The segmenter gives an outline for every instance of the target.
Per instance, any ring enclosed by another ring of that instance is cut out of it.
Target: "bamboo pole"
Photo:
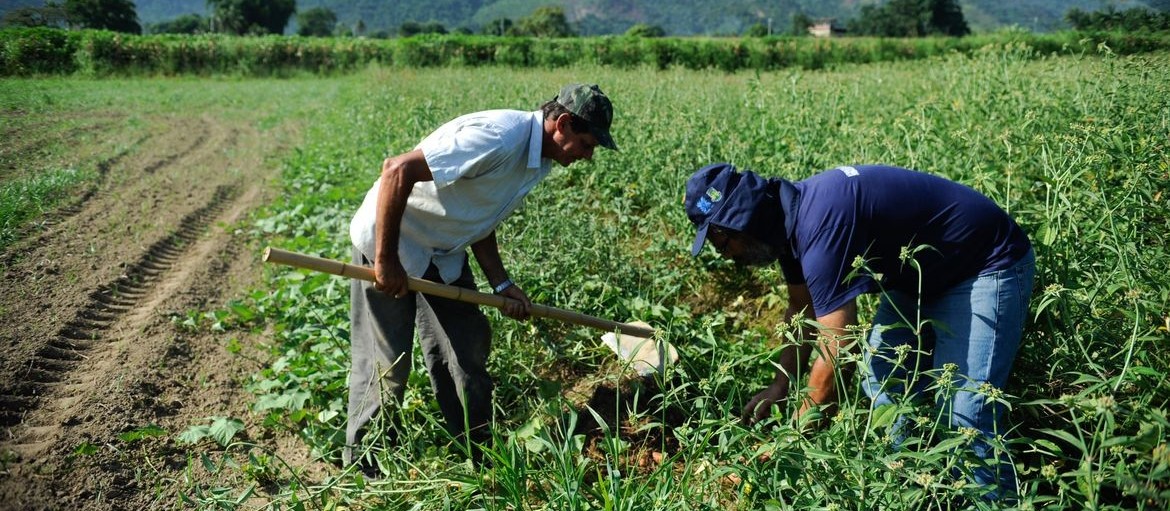
[[[267,247],[262,258],[266,262],[286,265],[339,276],[373,282],[375,278],[373,268]],[[654,335],[654,329],[643,326],[604,319],[569,310],[533,303],[530,311],[533,316],[542,317],[611,332],[617,331],[625,335],[648,338]],[[493,307],[499,309],[504,307],[511,299],[499,295],[484,293],[463,288],[434,282],[414,277],[409,277],[407,286],[409,290],[462,302]]]

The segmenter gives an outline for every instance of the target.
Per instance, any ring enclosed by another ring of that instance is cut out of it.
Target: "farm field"
[[[680,207],[684,181],[696,168],[716,160],[795,180],[841,164],[890,163],[940,174],[979,189],[1010,211],[1030,235],[1039,258],[1031,319],[1007,394],[1014,430],[1005,439],[1019,472],[1023,509],[1165,509],[1170,502],[1170,381],[1170,155],[1170,54],[1036,56],[1024,45],[1010,45],[925,61],[762,73],[581,67],[552,70],[372,68],[346,77],[275,80],[191,79],[25,79],[0,81],[0,198],[27,217],[3,232],[0,304],[0,419],[0,507],[15,509],[239,508],[310,509],[958,509],[980,505],[979,490],[952,476],[963,440],[921,409],[922,437],[913,449],[892,451],[883,425],[855,383],[848,383],[841,412],[821,431],[802,431],[790,405],[762,424],[746,428],[735,420],[742,405],[771,379],[774,356],[793,328],[779,323],[786,299],[778,269],[741,270],[707,252],[690,258],[692,230]],[[594,161],[556,169],[498,231],[508,271],[534,301],[608,318],[648,321],[679,349],[682,362],[660,378],[638,381],[622,371],[594,332],[547,321],[515,322],[489,312],[496,333],[490,369],[497,380],[492,468],[477,472],[444,434],[425,374],[416,369],[397,419],[406,426],[399,446],[373,446],[382,476],[372,480],[337,466],[345,420],[349,285],[339,278],[261,266],[259,252],[267,245],[338,259],[348,258],[348,221],[387,155],[407,150],[439,124],[462,113],[489,108],[534,109],[566,82],[598,82],[614,100],[617,152],[599,151]]]

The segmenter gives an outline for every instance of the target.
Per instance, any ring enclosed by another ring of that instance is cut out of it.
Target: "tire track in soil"
[[[10,246],[0,254],[0,285],[41,298],[41,293],[29,287],[28,280],[44,280],[61,274],[56,265],[68,266],[69,261],[58,255],[63,251],[76,260],[80,249],[106,246],[122,244],[115,254],[106,254],[105,260],[116,262],[118,269],[109,269],[104,273],[123,274],[135,256],[124,249],[141,244],[138,240],[124,239],[129,232],[123,232],[118,222],[128,218],[126,203],[155,197],[155,204],[159,203],[158,195],[143,183],[149,180],[168,184],[177,180],[171,175],[190,170],[182,168],[185,159],[214,159],[217,155],[212,144],[235,146],[237,137],[226,135],[212,120],[204,118],[197,123],[171,121],[160,130],[154,130],[96,164],[98,176],[76,199],[45,216],[38,225],[29,224],[21,234],[22,240]],[[62,320],[84,305],[70,293],[68,308],[58,299],[44,297],[41,305],[52,309],[46,311]],[[44,343],[52,334],[42,327],[14,334],[12,341],[27,345]],[[0,355],[0,372],[13,373],[15,363],[23,364],[33,355],[26,350],[22,353],[10,352]],[[180,149],[161,159],[151,155],[160,151],[154,145],[174,145],[174,138],[178,138]],[[94,279],[81,279],[79,292],[87,294],[100,285]],[[0,302],[0,313],[23,309],[20,305]],[[215,175],[206,181],[212,185],[228,180]],[[103,270],[91,263],[89,268],[79,267],[76,271]],[[111,217],[111,211],[121,211],[123,218]],[[195,194],[195,190],[185,190],[189,198]],[[60,241],[71,236],[72,245]],[[0,328],[0,338],[9,333]],[[195,169],[195,173],[207,173],[202,169]]]
[[[0,146],[0,176],[17,169],[24,162],[18,161],[17,156],[38,159],[46,153],[39,148],[56,144],[68,143],[72,145],[75,141],[84,139],[86,135],[94,132],[103,133],[109,132],[116,124],[126,122],[121,116],[107,113],[92,113],[93,118],[82,120],[80,124],[60,130],[49,129],[50,122],[14,123],[12,127],[7,123],[3,122],[13,117],[12,113],[0,112],[0,139],[12,142]]]
[[[129,454],[120,448],[118,434],[155,422],[175,434],[213,409],[239,413],[242,400],[236,378],[258,368],[224,360],[216,337],[177,334],[167,314],[204,307],[227,296],[250,276],[256,262],[242,238],[215,226],[237,223],[266,196],[265,177],[276,171],[263,163],[281,144],[280,138],[204,116],[195,131],[190,119],[175,119],[98,164],[102,182],[51,216],[40,235],[11,246],[1,260],[15,263],[0,274],[8,298],[0,299],[0,311],[11,323],[0,328],[0,416],[0,509],[134,509],[154,507],[160,498],[158,483],[182,478],[184,453],[168,441],[149,442],[151,451]],[[73,450],[84,443],[98,447],[97,454],[76,459]],[[97,262],[84,251],[96,242],[99,250]],[[135,251],[144,236],[156,241]],[[59,282],[72,274],[81,276],[66,284]],[[190,213],[176,219],[179,208]]]
[[[186,246],[195,241],[236,190],[222,184],[213,193],[209,203],[180,220],[176,229],[149,247],[141,257],[113,281],[102,285],[89,294],[89,299],[71,319],[63,325],[54,337],[35,351],[30,359],[23,361],[13,376],[13,384],[0,380],[0,428],[8,429],[22,424],[26,415],[36,407],[41,398],[52,390],[78,362],[88,358],[87,352],[102,340],[103,332],[125,312],[131,309],[160,277],[171,268]],[[98,177],[70,204],[49,214],[42,224],[45,228],[39,235],[20,244],[26,251],[16,247],[4,255],[3,264],[9,266],[32,247],[42,247],[56,234],[51,228],[68,220],[85,210],[92,199],[103,198],[111,169],[127,158],[133,148],[141,148],[146,140],[153,136],[148,134],[139,138],[132,144],[97,163]],[[140,172],[150,176],[207,146],[211,128],[207,122],[202,122],[193,141],[178,151],[146,164]],[[236,130],[232,129],[227,141],[237,140]],[[19,456],[20,444],[10,446]],[[13,433],[8,430],[6,437],[11,438]],[[5,439],[0,438],[0,447]]]
[[[140,306],[142,301],[195,243],[211,222],[221,214],[237,191],[222,185],[215,192],[210,202],[181,220],[176,231],[157,242],[119,278],[102,286],[90,294],[89,301],[73,318],[62,326],[56,337],[34,353],[34,358],[26,363],[24,369],[15,375],[17,384],[0,388],[0,427],[9,428],[23,426],[44,436],[46,424],[26,424],[25,418],[44,398],[54,396],[55,386],[67,377],[67,373],[89,357],[89,352],[107,341],[107,330],[120,319]],[[21,458],[36,456],[45,442],[18,437],[17,443],[7,446]]]
[[[49,229],[58,224],[81,212],[89,201],[95,197],[105,182],[111,168],[116,165],[130,153],[130,147],[139,146],[150,137],[146,136],[138,139],[130,146],[119,151],[112,156],[99,161],[96,166],[97,172],[97,178],[85,188],[81,194],[66,205],[55,211],[48,214],[35,224],[28,225],[17,234],[18,239],[28,239],[29,233],[37,228],[41,231],[37,236],[29,241],[23,242],[22,246],[35,247],[44,245],[49,234]],[[10,266],[23,252],[18,250],[12,250],[3,255],[3,266]]]
[[[47,237],[51,234],[47,229],[64,221],[81,212],[89,201],[99,194],[101,189],[106,183],[111,168],[117,165],[131,152],[131,148],[142,146],[151,136],[149,134],[139,138],[113,155],[96,163],[97,178],[75,199],[67,205],[48,215],[40,221],[38,225],[30,225],[19,234],[19,238],[26,239],[29,231],[36,227],[41,227],[38,237],[22,245],[33,247],[43,246]],[[185,148],[146,165],[142,171],[146,174],[154,174],[159,170],[191,155],[206,145],[211,135],[207,124],[200,124],[199,133],[191,144]],[[4,254],[1,261],[5,267],[11,264],[22,253],[16,249]],[[235,140],[238,135],[238,130],[232,129],[225,140]]]

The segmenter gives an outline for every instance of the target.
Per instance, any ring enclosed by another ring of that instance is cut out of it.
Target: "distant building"
[[[809,33],[815,37],[830,37],[842,35],[846,32],[845,28],[836,24],[835,20],[828,19],[826,20],[819,20],[808,28]]]

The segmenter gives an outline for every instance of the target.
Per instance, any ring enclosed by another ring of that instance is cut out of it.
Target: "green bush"
[[[76,62],[74,57],[77,47],[77,39],[74,34],[58,30],[45,28],[20,28],[0,31],[0,76],[30,75],[37,74],[68,74],[76,71]]]
[[[503,65],[513,67],[557,68],[585,64],[627,69],[648,66],[655,68],[717,69],[727,72],[749,69],[765,71],[794,67],[820,69],[838,65],[921,59],[956,53],[969,53],[990,45],[998,47],[1027,46],[1035,56],[1106,51],[1116,54],[1144,53],[1170,48],[1170,36],[1155,34],[1093,33],[1065,32],[1039,35],[1015,30],[961,38],[846,38],[824,39],[797,37],[729,38],[653,38],[618,36],[582,38],[542,38],[428,34],[389,40],[354,38],[310,38],[295,36],[154,35],[139,36],[103,31],[65,31],[41,28],[0,31],[0,76],[80,73],[101,76],[119,74],[231,74],[249,76],[281,76],[299,72],[325,74],[350,71],[374,64],[424,68],[429,67]]]

